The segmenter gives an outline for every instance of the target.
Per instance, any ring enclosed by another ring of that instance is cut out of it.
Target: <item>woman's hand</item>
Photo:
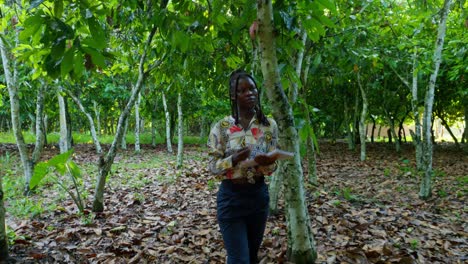
[[[261,154],[256,155],[254,159],[257,164],[261,166],[267,166],[272,164],[275,163],[276,159],[276,157],[261,153]]]
[[[232,155],[232,166],[235,166],[240,162],[248,158],[250,154],[251,150],[249,147],[244,147]]]

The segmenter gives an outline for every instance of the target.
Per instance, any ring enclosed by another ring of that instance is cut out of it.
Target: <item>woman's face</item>
[[[237,103],[240,109],[251,109],[255,107],[258,101],[258,92],[254,82],[249,78],[242,78],[238,80],[237,93]]]

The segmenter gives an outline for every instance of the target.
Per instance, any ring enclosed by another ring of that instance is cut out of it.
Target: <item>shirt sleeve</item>
[[[269,118],[271,133],[271,138],[268,147],[268,152],[270,152],[276,149],[278,144],[278,130],[276,122],[273,119]],[[267,166],[258,166],[257,168],[257,172],[259,172],[263,174],[264,175],[271,175],[277,168],[277,166],[276,161],[275,163]]]
[[[226,173],[232,169],[232,155],[225,157],[226,143],[223,138],[224,135],[221,134],[221,128],[220,126],[221,122],[217,122],[213,127],[210,132],[208,140],[209,156],[209,169],[212,174],[217,175],[222,175],[222,174],[226,175]]]

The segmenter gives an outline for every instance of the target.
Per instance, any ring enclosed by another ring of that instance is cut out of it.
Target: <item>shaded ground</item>
[[[425,202],[418,199],[419,179],[414,174],[414,154],[410,145],[403,146],[403,154],[399,155],[387,144],[368,144],[368,161],[359,163],[359,153],[348,151],[346,145],[338,143],[334,145],[323,143],[318,161],[319,187],[306,184],[308,206],[318,251],[318,263],[466,263],[468,259],[467,191],[468,167],[468,156],[450,146],[439,145],[435,148],[434,163],[436,174],[432,199]],[[167,156],[162,149],[145,146],[142,154],[136,155],[129,151],[119,154],[108,182],[104,213],[78,216],[74,205],[69,198],[61,201],[56,209],[31,220],[8,218],[8,225],[15,230],[18,238],[11,248],[12,254],[20,263],[224,263],[225,255],[220,234],[217,229],[215,206],[217,183],[207,172],[205,166],[207,158],[202,147],[189,147],[186,156],[186,168],[179,172],[175,168],[174,157]],[[280,214],[270,217],[260,255],[263,263],[285,263],[286,245],[286,230],[283,209]],[[96,157],[90,145],[76,146],[75,160],[89,171],[95,171]],[[90,191],[87,207],[91,207],[92,187],[96,175],[85,175],[84,182]],[[54,191],[45,191],[39,195],[53,202],[58,194]],[[154,164],[154,159],[162,159],[164,166],[149,167],[144,164]],[[14,151],[14,145],[1,145],[0,156],[5,150]],[[45,153],[46,158],[57,154],[57,149],[48,149]],[[284,208],[282,200],[279,208]]]

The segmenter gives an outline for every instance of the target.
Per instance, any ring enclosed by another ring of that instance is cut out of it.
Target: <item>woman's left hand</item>
[[[257,154],[254,159],[257,164],[261,166],[267,166],[272,164],[275,163],[276,159],[275,157],[272,157],[266,154]]]

